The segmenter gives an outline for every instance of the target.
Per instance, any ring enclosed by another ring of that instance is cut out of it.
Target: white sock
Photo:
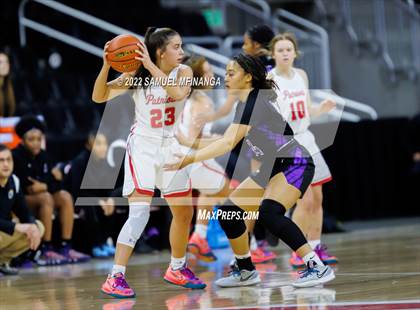
[[[302,258],[306,265],[307,265],[309,261],[314,261],[317,265],[322,266],[324,266],[323,262],[320,259],[317,254],[313,251],[311,251]]]
[[[253,251],[257,250],[258,246],[258,244],[254,235],[252,233],[250,243],[250,250]]]
[[[207,235],[207,225],[201,224],[196,224],[195,227],[195,233],[197,233],[198,234],[200,238],[205,239],[206,239]]]
[[[312,249],[315,249],[317,246],[318,245],[322,242],[321,241],[320,239],[316,240],[309,240],[308,242]]]
[[[235,253],[235,258],[240,259],[245,259],[251,256],[250,252],[246,253],[248,254],[240,255],[236,255]]]
[[[170,268],[171,266],[172,270],[177,270],[181,268],[185,265],[186,261],[186,256],[185,256],[181,258],[176,258],[172,256],[171,257]]]
[[[126,266],[120,265],[113,265],[111,273],[111,276],[113,276],[118,273],[120,273],[125,274],[126,270]]]

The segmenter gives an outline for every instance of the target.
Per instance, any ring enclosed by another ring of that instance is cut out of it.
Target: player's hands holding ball
[[[109,68],[110,66],[110,65],[107,59],[107,54],[108,54],[107,50],[111,42],[112,41],[107,41],[104,46],[103,55],[103,66]]]
[[[190,155],[186,155],[178,153],[176,154],[174,154],[174,160],[170,160],[172,161],[167,163],[162,167],[167,171],[172,171],[179,170],[193,163],[193,157]]]
[[[146,46],[143,42],[139,41],[139,43],[137,43],[138,49],[135,50],[135,52],[139,55],[135,57],[135,59],[141,61],[141,62],[145,68],[149,70],[154,64],[151,59]]]

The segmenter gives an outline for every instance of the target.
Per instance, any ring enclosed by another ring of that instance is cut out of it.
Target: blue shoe
[[[116,248],[113,246],[106,243],[101,246],[101,249],[106,252],[108,256],[114,256],[115,252],[116,252]]]
[[[257,271],[258,270],[247,271],[249,270],[240,270],[236,267],[235,269],[231,271],[227,277],[224,277],[217,280],[215,282],[216,285],[222,287],[236,287],[249,286],[256,285],[261,282],[261,280]]]
[[[334,271],[328,266],[320,266],[310,260],[307,265],[307,269],[303,271],[299,272],[299,277],[292,285],[299,288],[311,287],[323,284],[332,281],[335,277]]]
[[[107,251],[105,251],[102,247],[98,246],[94,246],[92,250],[92,256],[96,258],[107,258],[109,256]]]

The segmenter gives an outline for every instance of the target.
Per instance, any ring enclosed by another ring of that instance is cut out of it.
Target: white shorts
[[[174,160],[174,154],[181,154],[180,146],[175,138],[170,138],[160,139],[138,135],[131,133],[127,140],[127,144],[125,162],[125,172],[123,190],[123,196],[128,196],[135,190],[141,194],[153,196],[155,187],[160,188],[163,197],[180,197],[189,195],[191,192],[191,183],[189,175],[191,168],[189,166],[177,171],[164,171],[163,164]]]
[[[221,165],[217,163],[214,159],[210,159],[202,162],[195,163],[191,165],[190,178],[192,184],[192,188],[199,190],[201,193],[211,195],[216,194],[222,190],[224,186],[225,181],[227,177],[224,170]],[[195,151],[185,146],[181,146],[181,150],[184,155],[188,154]]]
[[[201,193],[211,195],[219,193],[223,188],[225,184],[227,178],[225,173],[221,166],[213,159],[210,159],[205,161],[193,164],[190,174],[191,183],[193,188],[199,190]]]
[[[315,171],[311,186],[321,185],[328,182],[332,180],[332,176],[328,166],[317,145],[315,139],[314,135],[307,129],[305,132],[295,135],[295,139],[303,146],[309,151],[313,159],[315,167]]]
[[[311,186],[316,186],[321,185],[328,182],[332,180],[332,176],[328,166],[324,158],[320,152],[312,155],[315,167],[315,171]]]

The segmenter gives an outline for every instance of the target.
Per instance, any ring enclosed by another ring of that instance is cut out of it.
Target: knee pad
[[[285,216],[286,208],[280,203],[276,201],[269,199],[264,199],[261,204],[260,209],[259,217],[264,225],[272,234],[276,236],[283,241],[294,251],[298,249],[303,245],[307,243],[306,239],[302,232],[296,224],[291,220]]]
[[[219,222],[225,233],[228,239],[235,239],[243,235],[246,231],[246,227],[245,223],[243,219],[243,210],[237,206],[229,199],[218,209],[217,213]]]
[[[146,226],[150,216],[150,203],[138,202],[134,202],[129,204],[129,216],[121,230],[116,243],[121,243],[134,248],[137,241],[140,237],[144,230]]]
[[[264,222],[279,216],[280,215],[284,216],[286,209],[282,204],[274,200],[270,199],[264,199],[261,203],[259,210],[259,219]]]

